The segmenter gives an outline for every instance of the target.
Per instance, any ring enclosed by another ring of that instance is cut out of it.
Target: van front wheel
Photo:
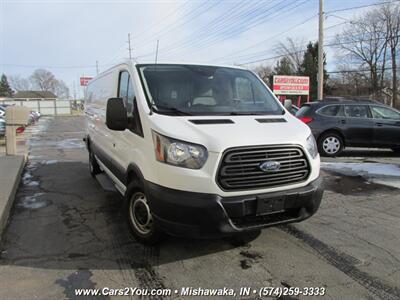
[[[149,202],[144,192],[142,187],[135,183],[132,183],[127,190],[125,202],[125,208],[126,216],[130,230],[136,240],[143,243],[148,245],[152,245],[158,242],[161,236],[161,232],[158,227],[155,223],[150,209]]]

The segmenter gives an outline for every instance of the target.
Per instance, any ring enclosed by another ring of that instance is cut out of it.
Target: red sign
[[[92,77],[80,77],[80,85],[83,86],[87,86],[89,81],[94,78]]]
[[[309,95],[309,77],[303,76],[283,76],[279,75],[277,76],[273,76],[273,92],[277,95]]]

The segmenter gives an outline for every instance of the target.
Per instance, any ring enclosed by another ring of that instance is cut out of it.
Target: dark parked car
[[[337,156],[346,146],[357,147],[366,147],[389,148],[396,152],[400,151],[400,112],[397,110],[374,101],[327,100],[304,104],[295,115],[310,127],[317,142],[320,154],[326,156]]]

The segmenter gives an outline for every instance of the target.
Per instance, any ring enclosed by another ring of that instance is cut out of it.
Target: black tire
[[[159,242],[162,235],[162,232],[152,217],[150,206],[143,188],[141,184],[137,182],[133,182],[128,185],[125,195],[124,208],[124,212],[127,223],[131,233],[136,240],[147,245],[153,245]]]
[[[102,171],[95,158],[93,153],[90,150],[89,152],[89,166],[90,174],[94,177],[98,174],[102,173]]]
[[[344,142],[342,138],[339,134],[332,132],[328,132],[324,134],[318,139],[318,148],[319,152],[322,156],[326,156],[331,157],[338,156],[342,151],[344,146]]]

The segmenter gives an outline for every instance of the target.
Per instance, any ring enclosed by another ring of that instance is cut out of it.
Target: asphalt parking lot
[[[400,194],[397,188],[374,183],[360,176],[347,176],[332,172],[322,171],[326,188],[321,208],[314,217],[302,223],[266,229],[250,236],[215,240],[196,240],[167,237],[157,247],[144,247],[131,238],[124,223],[120,209],[122,199],[117,192],[108,189],[105,178],[94,179],[90,176],[87,161],[87,152],[82,141],[84,129],[84,117],[43,118],[32,130],[29,142],[30,154],[10,220],[0,247],[0,299],[75,299],[74,288],[130,287],[179,289],[185,287],[222,288],[277,286],[308,287],[326,287],[325,299],[400,299]],[[354,154],[347,152],[340,161],[383,161],[395,164],[399,160],[389,152],[362,152]],[[283,297],[280,299],[305,299],[309,297]],[[255,295],[241,299],[256,299]]]

